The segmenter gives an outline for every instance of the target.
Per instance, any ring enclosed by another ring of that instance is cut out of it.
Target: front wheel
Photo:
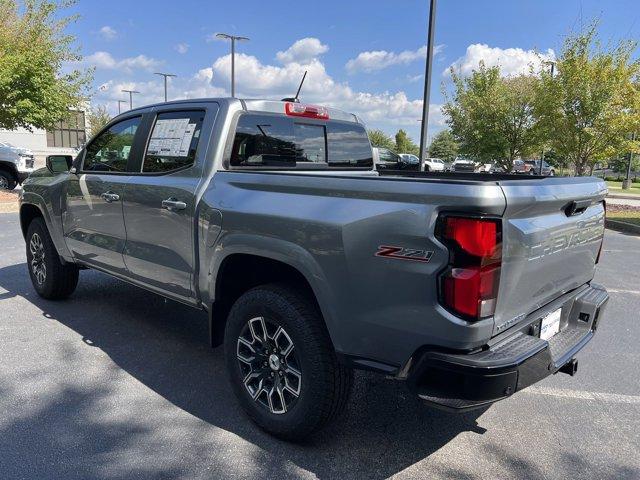
[[[27,231],[26,250],[28,268],[32,283],[37,293],[43,298],[53,300],[66,298],[73,293],[78,283],[79,273],[77,266],[62,262],[58,254],[45,224],[41,218],[36,218],[30,224]]]
[[[314,302],[290,287],[282,285],[266,285],[257,287],[245,293],[236,301],[229,314],[225,332],[225,353],[227,369],[234,392],[242,406],[252,420],[266,431],[278,437],[290,440],[301,439],[318,430],[338,416],[345,408],[350,394],[353,376],[352,371],[339,363],[328,334]]]
[[[11,174],[5,171],[0,171],[0,190],[13,190],[16,186],[17,184],[15,180]]]

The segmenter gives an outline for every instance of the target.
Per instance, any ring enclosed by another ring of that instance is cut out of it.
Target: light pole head
[[[224,33],[216,33],[215,36],[216,38],[224,40],[246,41],[251,40],[247,37],[241,36],[236,36]]]

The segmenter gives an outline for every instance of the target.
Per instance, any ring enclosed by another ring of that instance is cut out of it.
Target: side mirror
[[[71,155],[50,155],[46,157],[46,165],[49,171],[54,174],[64,173],[69,171],[72,165],[73,159]]]

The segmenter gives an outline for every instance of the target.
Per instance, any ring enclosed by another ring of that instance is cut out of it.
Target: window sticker
[[[191,143],[196,127],[196,123],[189,123],[189,118],[181,118],[179,119],[165,119],[157,120],[149,143],[148,152],[149,155],[174,157],[188,157]]]

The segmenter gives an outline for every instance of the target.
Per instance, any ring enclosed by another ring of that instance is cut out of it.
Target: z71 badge
[[[379,257],[394,258],[392,259],[407,260],[421,262],[429,262],[433,254],[433,251],[429,251],[392,246],[379,246],[375,255]]]

